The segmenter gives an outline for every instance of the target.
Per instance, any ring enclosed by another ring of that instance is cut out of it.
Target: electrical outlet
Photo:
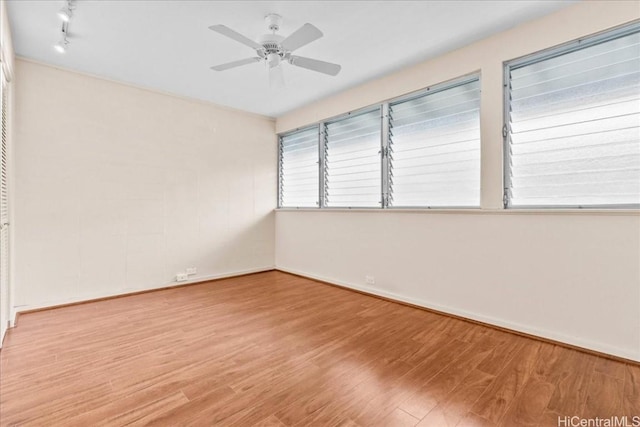
[[[177,273],[176,276],[176,280],[177,282],[186,281],[188,280],[188,276],[187,273]]]
[[[197,273],[197,269],[196,267],[186,268],[186,274],[189,275],[195,275]]]
[[[367,275],[366,277],[365,275],[365,280],[366,284],[375,284],[375,277],[373,276]]]

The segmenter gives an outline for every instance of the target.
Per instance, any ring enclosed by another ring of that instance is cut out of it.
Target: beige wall
[[[191,279],[196,280],[272,268],[274,263],[274,210],[276,197],[276,148],[274,142],[274,122],[270,119],[149,91],[18,59],[16,69],[16,177],[15,266],[16,290],[15,311],[176,284],[173,276],[189,267],[196,267],[199,272]]]
[[[640,217],[636,215],[609,216],[596,214],[454,213],[414,213],[314,211],[279,211],[276,216],[276,266],[280,269],[512,329],[640,361]],[[375,285],[366,284],[364,276],[375,276]]]
[[[276,130],[282,132],[369,105],[473,72],[481,72],[482,183],[481,210],[407,213],[397,212],[334,211],[308,212],[279,211],[276,216],[276,267],[526,332],[640,361],[640,215],[637,211],[624,214],[585,212],[503,212],[502,207],[502,62],[639,19],[640,9],[637,2],[589,1],[576,4],[544,18],[524,24],[466,47],[320,101],[277,119]],[[375,285],[365,285],[365,275],[376,275]]]

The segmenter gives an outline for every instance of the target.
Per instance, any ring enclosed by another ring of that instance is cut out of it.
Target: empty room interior
[[[640,0],[522,0],[382,1],[0,0],[1,155],[0,160],[0,426],[339,426],[343,427],[466,426],[640,426]]]

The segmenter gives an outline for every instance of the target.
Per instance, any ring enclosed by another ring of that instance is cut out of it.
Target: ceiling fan
[[[264,34],[256,42],[223,25],[213,25],[208,28],[256,50],[256,56],[211,67],[214,71],[223,71],[256,62],[263,62],[269,71],[270,82],[283,84],[283,79],[281,63],[286,62],[292,65],[333,76],[337,75],[341,69],[340,65],[301,56],[293,55],[292,52],[322,37],[323,33],[317,28],[308,22],[287,37],[276,34],[282,21],[282,16],[275,14],[268,14],[264,19],[272,34]]]

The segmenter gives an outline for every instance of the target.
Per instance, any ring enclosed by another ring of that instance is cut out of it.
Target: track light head
[[[71,8],[68,6],[63,7],[59,12],[58,10],[58,15],[60,19],[64,22],[68,23],[70,21],[72,14]]]
[[[61,41],[54,45],[54,48],[57,52],[62,54],[66,52],[67,51],[67,47],[69,43],[66,39],[61,40]]]

